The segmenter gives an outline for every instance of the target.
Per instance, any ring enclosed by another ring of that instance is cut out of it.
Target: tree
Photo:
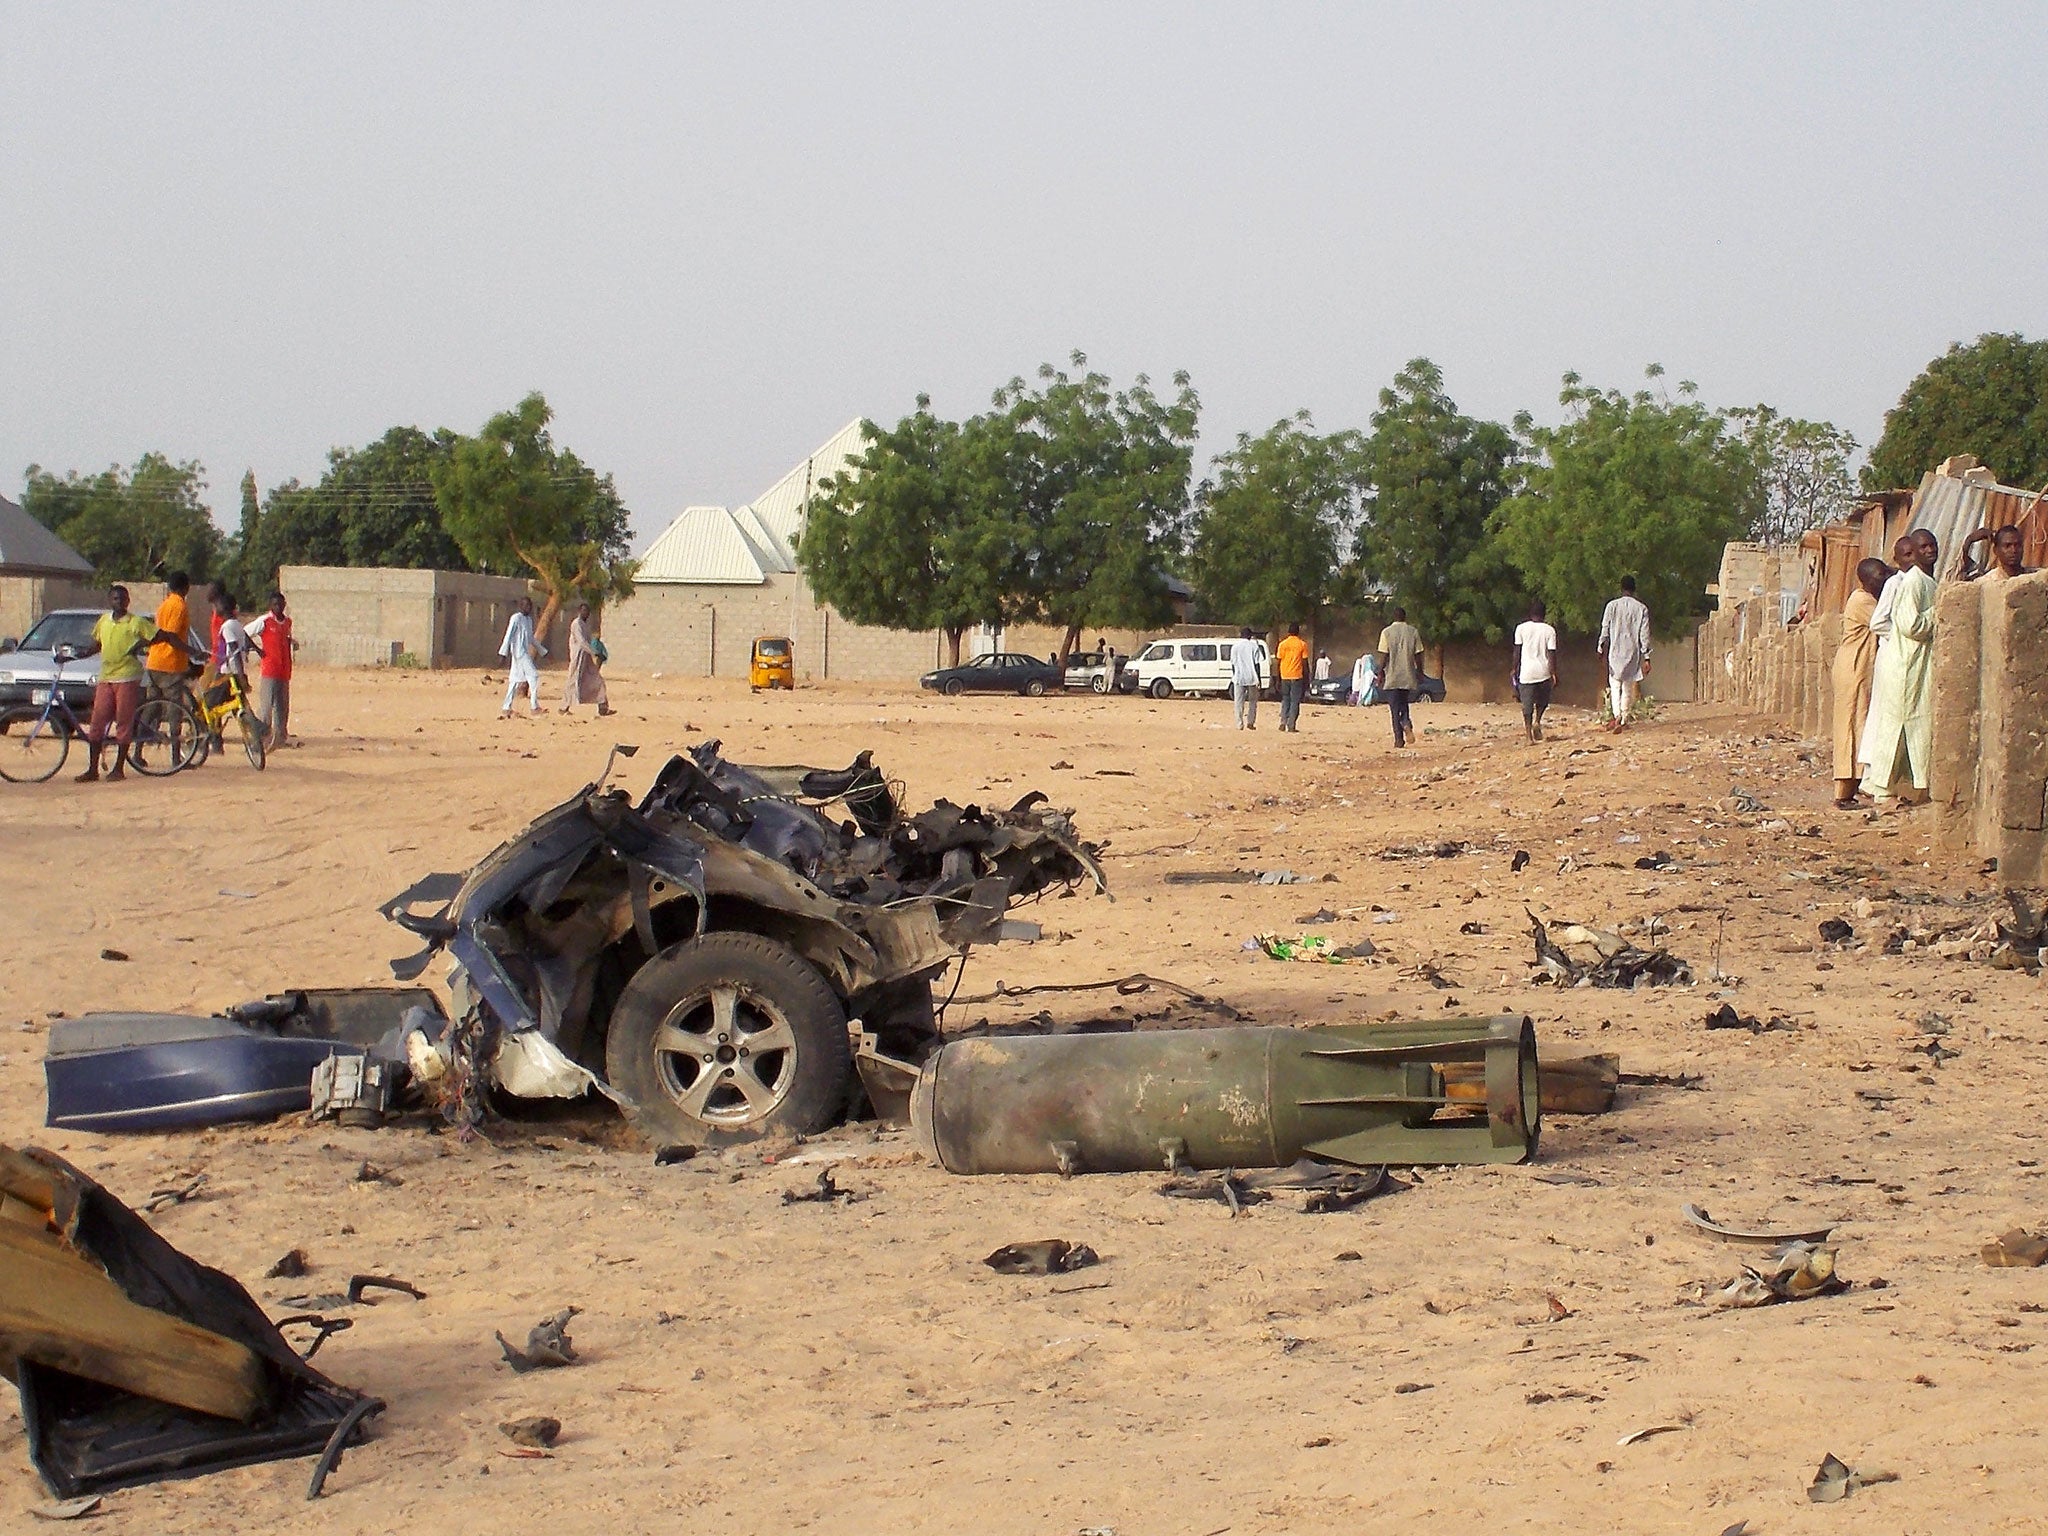
[[[1760,480],[1761,505],[1746,535],[1752,540],[1768,544],[1794,543],[1805,531],[1842,518],[1856,498],[1856,483],[1848,468],[1859,447],[1853,436],[1831,425],[1783,417],[1771,407],[1762,404],[1724,412],[1730,421],[1740,426],[1744,443]]]
[[[27,472],[23,508],[93,564],[98,581],[160,580],[175,569],[203,579],[213,567],[222,539],[202,498],[205,470],[196,462],[174,462],[161,453],[148,452],[126,473],[117,465],[88,478],[71,471],[61,479],[33,464]]]
[[[1027,558],[1019,607],[1027,614],[1062,628],[1061,663],[1087,627],[1143,628],[1170,622],[1174,612],[1164,577],[1176,532],[1186,520],[1199,401],[1185,372],[1174,375],[1175,396],[1162,401],[1141,374],[1129,389],[1114,392],[1106,375],[1090,370],[1074,378],[1048,364],[1040,367],[1035,390],[1018,377],[995,393],[996,419],[988,423],[983,441],[999,449],[999,462],[988,466],[1003,482],[1026,536]],[[1086,355],[1075,351],[1070,366],[1085,370]]]
[[[1557,428],[1535,426],[1525,412],[1515,422],[1537,460],[1528,468],[1522,489],[1498,508],[1492,522],[1507,557],[1548,605],[1553,623],[1585,632],[1593,629],[1623,575],[1635,574],[1639,594],[1665,632],[1675,632],[1704,605],[1704,589],[1717,573],[1724,543],[1742,535],[1761,514],[1761,483],[1744,443],[1728,431],[1727,419],[1697,402],[1695,385],[1681,384],[1677,401],[1642,390],[1631,395],[1585,387],[1576,374],[1566,374],[1560,399],[1568,418]]]
[[[600,476],[569,450],[557,450],[547,429],[553,414],[540,393],[532,392],[512,410],[493,416],[476,437],[452,436],[446,455],[431,465],[431,479],[444,527],[476,569],[501,573],[530,572],[547,594],[536,628],[543,635],[564,603],[630,596],[635,562],[629,560],[630,514],[619,500],[610,475]]]
[[[941,629],[947,637],[951,664],[958,665],[962,635],[975,622],[1001,623],[1010,593],[1022,584],[1022,548],[1014,521],[998,492],[1002,461],[988,417],[957,424],[935,416],[921,394],[914,412],[889,430],[864,420],[865,447],[844,472],[819,481],[796,556],[815,594],[853,622],[905,630]]]
[[[1437,642],[1461,639],[1504,640],[1521,616],[1523,596],[1515,573],[1489,527],[1489,519],[1513,488],[1519,448],[1506,426],[1464,417],[1444,391],[1441,371],[1425,357],[1412,360],[1381,393],[1362,452],[1362,468],[1371,490],[1355,546],[1362,574],[1403,606],[1424,634]]]
[[[1216,458],[1211,475],[1197,490],[1191,569],[1205,608],[1227,622],[1260,626],[1315,617],[1338,594],[1340,556],[1361,516],[1366,488],[1362,441],[1354,431],[1320,436],[1305,409],[1257,437],[1240,433],[1233,448]]]
[[[2048,340],[2029,342],[2017,333],[1989,333],[1966,346],[1956,342],[1917,376],[1885,419],[1883,432],[1862,473],[1863,486],[1870,490],[1917,486],[1923,474],[1954,454],[1970,453],[2007,483],[2033,488],[2048,482]]]

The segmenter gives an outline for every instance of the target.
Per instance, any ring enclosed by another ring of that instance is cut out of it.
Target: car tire
[[[1046,694],[1046,685],[1043,679],[1032,679],[1023,687],[1024,696],[1035,698],[1042,697]]]
[[[941,690],[946,697],[957,698],[965,693],[965,685],[962,679],[956,678],[946,680]]]
[[[1173,692],[1173,686],[1167,678],[1158,678],[1153,681],[1148,690],[1150,697],[1156,700],[1163,700],[1169,698]]]
[[[1091,681],[1090,688],[1096,694],[1105,694],[1109,691],[1108,680],[1104,677],[1097,677]]]
[[[790,948],[760,935],[731,932],[692,938],[662,951],[633,974],[611,1012],[604,1059],[610,1085],[628,1101],[628,1116],[643,1133],[660,1144],[708,1145],[752,1140],[768,1134],[811,1135],[837,1122],[848,1102],[852,1071],[844,1006],[818,970]]]

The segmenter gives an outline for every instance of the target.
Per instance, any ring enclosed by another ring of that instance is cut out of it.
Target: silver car
[[[47,701],[49,690],[57,681],[57,648],[81,649],[91,642],[93,628],[104,609],[59,609],[45,613],[19,642],[0,640],[0,709],[20,705],[40,706]],[[68,702],[82,717],[89,712],[99,672],[99,656],[68,662],[63,669],[62,688]]]

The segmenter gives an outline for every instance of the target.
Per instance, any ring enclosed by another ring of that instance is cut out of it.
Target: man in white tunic
[[[1636,597],[1636,580],[1631,574],[1621,580],[1621,594],[1605,606],[1596,648],[1606,656],[1610,680],[1611,730],[1625,729],[1635,704],[1638,685],[1648,673],[1651,646],[1649,609]]]
[[[1895,784],[1904,777],[1912,786],[1903,803],[1923,804],[1928,791],[1931,750],[1931,663],[1937,583],[1931,573],[1938,559],[1938,544],[1933,534],[1921,529],[1897,542],[1893,554],[1901,569],[1886,582],[1870,621],[1871,632],[1880,638],[1870,706],[1859,758],[1867,766],[1861,788],[1881,803],[1893,800]]]
[[[1247,625],[1239,638],[1230,646],[1231,686],[1237,729],[1255,729],[1259,691],[1261,685],[1259,648],[1252,629]]]
[[[537,716],[542,712],[539,700],[538,649],[535,638],[535,624],[531,599],[521,597],[509,622],[498,653],[508,660],[508,683],[502,706],[501,718],[511,718],[518,691],[523,684],[527,688],[531,714]]]

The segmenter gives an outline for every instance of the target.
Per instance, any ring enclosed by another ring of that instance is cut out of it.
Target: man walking
[[[1558,643],[1555,628],[1547,623],[1545,603],[1538,599],[1530,605],[1527,619],[1515,630],[1514,638],[1516,690],[1522,709],[1528,741],[1532,744],[1543,741],[1543,717],[1552,699],[1555,680],[1555,660]]]
[[[142,653],[154,629],[150,620],[130,611],[130,594],[124,585],[110,588],[110,611],[97,619],[90,642],[75,654],[80,659],[99,653],[102,657],[86,738],[89,750],[88,766],[78,782],[97,782],[106,733],[112,725],[117,753],[107,781],[122,781],[143,685]]]
[[[1861,788],[1888,809],[1898,780],[1906,777],[1912,789],[1899,802],[1911,805],[1925,802],[1931,752],[1931,664],[1936,585],[1932,572],[1938,559],[1938,542],[1924,529],[1899,540],[1893,552],[1902,569],[1885,583],[1868,627],[1881,638],[1869,712],[1859,757],[1867,766]]]
[[[501,719],[511,719],[518,690],[523,686],[527,689],[531,716],[541,716],[537,662],[540,652],[536,641],[533,608],[530,597],[520,597],[509,622],[498,653],[508,660],[508,683],[501,710]]]
[[[1281,640],[1276,655],[1280,681],[1281,701],[1280,729],[1284,732],[1298,732],[1298,719],[1307,684],[1310,647],[1301,637],[1299,623],[1289,624],[1288,635]]]
[[[1237,640],[1233,641],[1230,650],[1231,686],[1237,729],[1255,729],[1258,698],[1261,684],[1259,647],[1251,627],[1246,626]]]
[[[1618,731],[1626,729],[1636,701],[1638,684],[1650,673],[1650,618],[1648,608],[1636,598],[1636,579],[1631,575],[1622,578],[1620,595],[1606,604],[1596,649],[1606,656],[1610,682],[1610,705],[1614,716],[1607,729]]]
[[[272,751],[295,743],[288,738],[293,653],[300,643],[292,638],[292,622],[286,612],[286,599],[280,591],[270,595],[267,611],[250,626],[248,632],[260,654],[258,713],[265,726],[266,746]]]
[[[1402,749],[1411,744],[1413,733],[1410,704],[1421,680],[1423,647],[1419,632],[1407,619],[1405,608],[1396,606],[1392,611],[1391,620],[1381,631],[1377,648],[1380,658],[1381,697],[1389,706],[1395,746]]]
[[[568,632],[568,669],[562,713],[569,714],[576,703],[595,703],[600,717],[612,714],[605,683],[601,673],[601,664],[605,658],[601,643],[590,632],[591,605],[585,602],[579,604]]]

